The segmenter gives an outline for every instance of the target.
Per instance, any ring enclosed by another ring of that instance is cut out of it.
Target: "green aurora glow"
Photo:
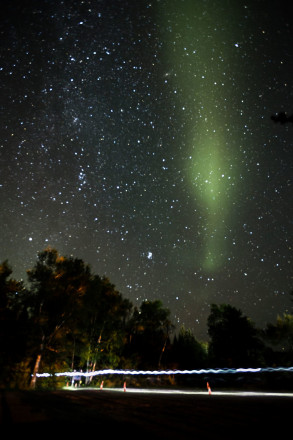
[[[219,11],[215,4],[207,13],[205,1],[174,1],[170,0],[161,10],[161,15],[165,18],[163,23],[166,58],[173,71],[174,86],[179,88],[184,101],[192,115],[192,122],[185,134],[188,153],[187,179],[195,198],[195,203],[201,212],[202,227],[204,239],[201,260],[201,267],[207,271],[219,270],[227,256],[227,234],[233,221],[234,199],[236,194],[239,177],[239,163],[233,142],[233,130],[229,121],[231,114],[229,103],[237,94],[237,86],[235,82],[238,67],[235,63],[235,53],[239,47],[235,37],[234,28],[237,21],[237,9],[232,15],[230,10],[231,20],[227,20],[222,2]]]

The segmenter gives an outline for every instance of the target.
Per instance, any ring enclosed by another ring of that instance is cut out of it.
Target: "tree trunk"
[[[74,366],[75,354],[75,345],[76,345],[75,341],[75,337],[74,338],[73,350],[72,355],[71,367],[72,371],[74,370]]]
[[[166,338],[160,354],[159,359],[158,365],[159,369],[161,367],[161,363],[162,357],[166,347],[167,342],[167,338]]]
[[[37,374],[39,370],[40,362],[41,362],[42,354],[44,347],[44,342],[45,338],[43,334],[42,338],[42,342],[40,346],[40,350],[38,355],[37,356],[33,372],[31,381],[30,386],[31,389],[35,389],[36,384]]]
[[[41,354],[38,354],[36,360],[32,377],[31,381],[30,386],[31,389],[35,389],[36,383],[37,373],[38,373],[41,360]]]

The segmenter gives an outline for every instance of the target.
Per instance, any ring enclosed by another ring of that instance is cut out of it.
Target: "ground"
[[[72,390],[68,389],[56,391],[35,391],[27,392],[1,391],[1,402],[0,423],[2,428],[8,428],[9,432],[17,431],[23,433],[31,433],[30,437],[36,438],[44,434],[58,435],[63,430],[70,434],[77,433],[80,428],[83,434],[94,433],[99,437],[109,436],[144,439],[187,439],[234,438],[255,435],[268,436],[287,436],[290,429],[293,410],[293,396],[289,396],[215,394],[217,393],[187,394],[172,393],[167,394],[138,392],[91,389]]]

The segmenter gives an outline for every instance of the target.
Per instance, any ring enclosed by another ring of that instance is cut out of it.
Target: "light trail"
[[[258,397],[288,397],[293,398],[293,393],[287,392],[272,392],[250,391],[213,391],[210,393],[214,396],[225,396]],[[206,391],[202,391],[171,389],[157,389],[135,388],[131,388],[127,387],[127,393],[140,394],[158,394],[181,395],[209,395]],[[73,391],[84,391],[86,390],[94,392],[101,392],[101,390],[93,387],[79,387],[67,386],[62,389]],[[124,387],[118,388],[105,387],[102,392],[112,391],[113,392],[125,392]]]
[[[269,367],[265,368],[236,368],[212,369],[186,370],[133,370],[111,369],[106,369],[87,372],[80,371],[76,371],[52,373],[38,373],[37,378],[54,376],[58,377],[62,376],[73,377],[79,376],[80,377],[91,377],[105,375],[143,375],[147,376],[154,375],[175,375],[179,374],[183,375],[186,374],[191,375],[214,374],[233,374],[254,373],[277,372],[293,372],[293,367]]]

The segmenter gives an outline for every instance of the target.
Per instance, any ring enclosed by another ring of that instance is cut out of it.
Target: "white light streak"
[[[288,392],[276,392],[242,391],[212,391],[211,395],[226,396],[232,396],[255,397],[289,397],[293,398],[293,393]],[[127,388],[127,393],[161,394],[184,395],[207,395],[207,391],[182,390],[174,389],[176,390],[168,389],[154,389],[132,388]],[[124,390],[121,386],[121,388],[103,388],[104,391],[109,391],[124,392]],[[75,391],[83,390],[86,388],[71,388]],[[68,390],[68,387],[64,388]]]
[[[275,368],[271,367],[265,368],[244,368],[230,369],[226,368],[222,369],[210,369],[188,370],[132,370],[110,369],[99,370],[87,372],[80,371],[60,372],[54,374],[46,373],[38,373],[37,377],[61,376],[75,377],[76,376],[91,377],[103,375],[143,375],[147,376],[154,375],[164,375],[189,374],[194,374],[198,375],[205,374],[228,374],[251,373],[276,372],[293,372],[293,367],[279,367]]]

